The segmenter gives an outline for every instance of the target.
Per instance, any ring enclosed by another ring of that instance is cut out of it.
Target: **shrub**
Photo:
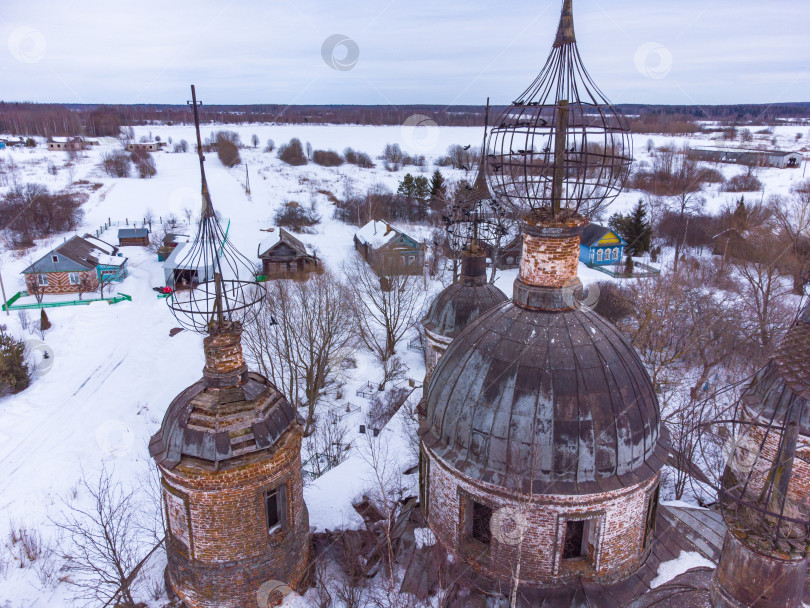
[[[373,168],[375,165],[370,156],[366,153],[353,150],[351,147],[347,147],[344,152],[345,161],[350,164],[356,165],[362,168]]]
[[[307,165],[307,159],[303,146],[300,140],[296,138],[292,138],[289,143],[281,145],[278,150],[278,158],[284,162],[291,165],[296,166]]]
[[[12,233],[12,243],[17,244],[31,244],[33,239],[46,237],[58,232],[64,232],[76,229],[82,217],[81,205],[86,199],[87,195],[76,191],[51,193],[45,186],[38,184],[28,184],[15,187],[0,200],[0,223]]]
[[[232,167],[241,163],[241,160],[237,146],[231,141],[224,140],[217,143],[216,147],[218,156],[223,165],[227,167]]]
[[[741,174],[728,179],[724,186],[724,190],[728,192],[742,192],[761,191],[763,187],[762,183],[755,175],[749,174]]]
[[[184,153],[188,151],[188,143],[186,140],[182,139],[179,142],[174,145],[174,152],[179,153]]]
[[[106,153],[102,158],[101,166],[104,172],[113,177],[117,177],[121,178],[129,176],[130,168],[130,157],[125,151],[121,150]]]
[[[150,153],[146,150],[136,149],[131,153],[131,159],[137,170],[140,178],[148,178],[156,175],[157,171],[154,159]]]
[[[40,330],[45,331],[51,328],[52,326],[46,313],[45,308],[41,308],[40,323]]]
[[[312,156],[313,162],[321,166],[330,167],[341,166],[344,162],[343,158],[336,152],[332,150],[325,151],[323,150],[315,150]]]
[[[313,209],[307,210],[295,201],[290,201],[283,205],[277,212],[274,217],[274,221],[277,226],[290,229],[296,232],[304,232],[319,223],[321,219]]]
[[[450,166],[455,169],[469,170],[474,168],[480,159],[478,151],[469,146],[466,148],[458,144],[454,144],[448,147],[446,156],[440,158],[436,163],[440,166]]]
[[[33,138],[29,137],[28,137],[25,142],[25,147],[27,147],[32,148],[37,146],[36,142]]]
[[[8,333],[5,325],[0,325],[0,394],[5,395],[19,393],[30,385],[30,379],[29,370],[25,360],[25,345],[24,341],[16,339]]]
[[[266,153],[271,153],[275,148],[275,143],[273,139],[268,139],[267,143],[264,149],[265,154]]]
[[[599,291],[599,297],[594,308],[596,312],[609,321],[614,324],[631,315],[633,311],[633,303],[624,290],[613,281],[601,281],[595,284]]]

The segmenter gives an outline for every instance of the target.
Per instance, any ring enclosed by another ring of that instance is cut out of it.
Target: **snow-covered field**
[[[129,260],[129,275],[117,291],[132,296],[132,302],[48,309],[52,327],[44,337],[55,356],[53,368],[20,394],[0,399],[0,556],[5,550],[6,526],[14,522],[51,534],[48,520],[72,493],[83,470],[92,474],[104,461],[123,482],[138,485],[152,465],[146,446],[174,395],[200,377],[203,364],[202,337],[184,331],[170,339],[169,330],[178,325],[151,287],[163,285],[163,271],[155,256],[140,248],[123,248]],[[412,166],[391,174],[379,166],[370,170],[347,165],[336,168],[286,166],[272,153],[261,152],[270,137],[277,146],[296,136],[316,148],[341,151],[348,146],[376,157],[387,143],[399,143],[406,152],[428,156],[427,177],[434,169],[432,163],[451,144],[480,146],[482,129],[442,127],[425,137],[394,127],[324,126],[204,125],[203,136],[220,129],[236,130],[247,145],[255,132],[261,140],[258,149],[241,149],[242,161],[249,166],[251,195],[244,194],[245,164],[227,170],[212,153],[207,159],[206,170],[215,208],[231,222],[230,238],[252,260],[278,206],[294,199],[305,206],[314,200],[322,219],[315,234],[300,237],[333,270],[339,271],[344,260],[354,255],[351,239],[355,229],[332,218],[332,205],[320,189],[343,198],[348,191],[361,192],[378,182],[394,190],[405,172],[420,172]],[[138,221],[150,210],[155,217],[184,217],[184,209],[199,209],[199,166],[195,153],[156,152],[157,175],[153,179],[109,178],[97,168],[101,154],[117,145],[105,145],[81,153],[72,179],[103,184],[86,202],[83,226],[75,233],[93,232],[108,219]],[[351,503],[368,482],[368,466],[361,450],[362,440],[356,440],[349,460],[305,488],[311,522],[318,530],[359,524]],[[0,608],[71,606],[65,585],[42,585],[34,573],[0,560]],[[65,153],[49,152],[41,145],[34,149],[0,149],[0,159],[14,162],[19,183],[36,182],[57,190],[70,185]],[[25,288],[21,270],[71,234],[64,234],[42,242],[21,258],[8,250],[0,254],[0,270],[8,297]],[[346,399],[366,409],[368,400],[355,396],[356,387],[382,375],[367,353],[358,353],[358,367],[345,389]],[[759,173],[767,195],[785,193],[802,177],[802,170],[765,169]],[[194,140],[191,126],[156,126],[135,128],[136,137],[158,135],[165,141]],[[407,453],[397,417],[381,436],[396,453]],[[683,143],[685,139],[640,135],[635,138],[635,159],[648,162],[646,141]],[[412,378],[420,381],[424,373],[420,352],[399,346]],[[740,196],[711,187],[706,193],[708,210],[715,211]],[[628,211],[641,195],[632,191],[623,193],[609,211]],[[777,128],[780,144],[790,150],[798,128]],[[498,273],[498,286],[509,295],[516,271]],[[15,335],[24,336],[16,312],[1,319]],[[581,277],[585,283],[606,279],[606,275],[581,266]],[[717,165],[727,178],[744,171],[741,166]],[[362,420],[362,411],[350,419],[351,437],[358,439],[357,426]],[[461,179],[464,172],[441,169],[447,179]],[[100,236],[115,244],[117,227]],[[55,176],[47,171],[49,160],[60,169]],[[436,293],[442,285],[434,280],[428,293]],[[425,238],[427,231],[414,228],[414,236]],[[0,197],[12,186],[0,185]],[[415,462],[402,461],[403,470]]]

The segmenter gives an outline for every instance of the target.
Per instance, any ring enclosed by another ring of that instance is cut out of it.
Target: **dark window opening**
[[[584,556],[583,551],[583,544],[585,533],[585,520],[580,520],[576,521],[567,521],[565,535],[563,551],[563,560],[576,559]]]
[[[658,486],[650,497],[648,505],[644,542],[644,548],[648,547],[653,538],[656,525],[658,504],[659,500],[660,486]]]
[[[492,508],[472,501],[472,526],[471,535],[474,539],[487,545],[491,543],[491,528]]]
[[[286,487],[283,485],[265,492],[265,509],[268,532],[272,534],[278,530],[283,529],[286,525]]]
[[[268,530],[272,530],[280,524],[280,519],[278,511],[278,491],[274,490],[266,494],[266,509]]]
[[[595,519],[588,519],[584,520],[571,520],[566,522],[562,560],[585,560],[591,563],[596,563],[596,535],[597,527]]]

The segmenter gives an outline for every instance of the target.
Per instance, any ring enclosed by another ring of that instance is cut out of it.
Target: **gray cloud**
[[[511,3],[475,0],[442,2],[415,0],[409,3],[365,0],[344,3],[322,0],[151,0],[123,3],[95,0],[31,0],[6,5],[0,23],[0,40],[14,42],[27,27],[40,32],[47,45],[41,57],[29,57],[37,40],[23,40],[25,48],[0,47],[0,99],[73,102],[140,103],[183,103],[189,82],[196,82],[206,103],[352,103],[375,104],[441,103],[481,103],[489,95],[495,103],[507,103],[525,88],[543,64],[556,29],[560,0],[516,0]],[[640,3],[635,0],[575,0],[576,28],[583,58],[599,85],[614,102],[679,103],[762,103],[810,100],[810,38],[804,33],[810,20],[810,3],[754,0],[688,0]],[[339,32],[357,40],[361,57],[354,70],[336,71],[324,64],[319,51],[326,36]],[[648,78],[636,68],[638,48],[653,41],[667,49],[672,60],[665,78]]]

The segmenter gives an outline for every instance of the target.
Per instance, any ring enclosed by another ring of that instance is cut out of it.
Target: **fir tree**
[[[25,344],[22,340],[18,340],[7,333],[5,325],[0,325],[0,395],[17,393],[28,387],[30,383],[30,375],[25,359]]]
[[[416,187],[414,179],[410,173],[406,173],[406,174],[401,181],[398,188],[397,193],[410,201],[416,197]]]
[[[446,189],[445,181],[440,171],[436,169],[430,181],[430,197],[432,201],[435,201],[445,193]]]
[[[652,229],[650,221],[647,218],[647,213],[643,201],[639,200],[631,213],[626,215],[622,214],[615,214],[610,218],[609,223],[610,228],[618,234],[628,243],[624,250],[628,255],[639,256],[650,250]]]

